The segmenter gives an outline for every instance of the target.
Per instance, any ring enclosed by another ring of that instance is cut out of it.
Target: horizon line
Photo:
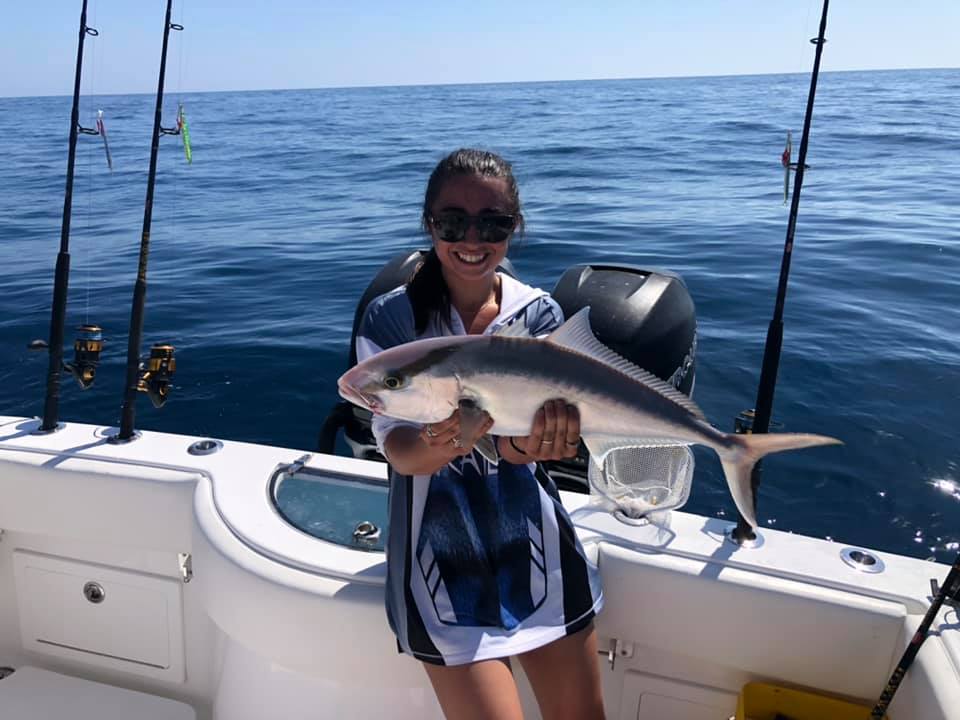
[[[178,95],[197,94],[276,92],[288,92],[332,90],[379,89],[404,88],[539,84],[551,84],[585,82],[621,82],[643,80],[711,79],[797,75],[809,76],[809,71],[801,72],[764,72],[720,74],[670,75],[648,76],[584,78],[541,80],[510,80],[447,82],[418,82],[387,84],[327,85],[307,87],[290,87],[200,90],[181,91]],[[821,74],[927,71],[942,70],[960,70],[960,67],[942,66],[938,67],[880,68],[823,70]],[[140,95],[156,95],[156,91],[136,91],[81,94],[81,97],[94,97]],[[0,95],[0,100],[13,99],[72,97],[72,94],[51,93],[32,95]]]

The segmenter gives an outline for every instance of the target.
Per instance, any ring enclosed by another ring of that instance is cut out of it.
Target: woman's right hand
[[[481,414],[477,422],[463,423],[461,411],[458,407],[447,419],[426,425],[418,431],[410,427],[399,427],[388,435],[385,442],[387,458],[395,470],[403,474],[432,474],[459,456],[464,456],[472,452],[477,441],[493,427],[493,418],[485,412]]]
[[[428,424],[421,430],[420,437],[427,447],[450,453],[450,459],[469,454],[473,449],[476,442],[486,434],[493,425],[493,418],[487,413],[483,412],[477,422],[463,424],[461,410],[458,408],[446,419],[437,423]]]

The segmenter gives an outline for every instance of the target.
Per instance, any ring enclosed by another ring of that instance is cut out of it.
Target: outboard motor
[[[334,453],[337,432],[342,428],[345,440],[357,458],[383,461],[370,428],[372,415],[368,410],[357,407],[345,401],[336,404],[324,422],[319,433],[317,451],[328,454]],[[372,300],[408,282],[426,254],[426,250],[416,250],[398,254],[389,261],[372,280],[359,300],[354,318],[350,342],[348,369],[356,365],[356,336],[367,307]],[[515,279],[516,272],[511,262],[506,258],[499,264],[499,269]]]
[[[559,280],[552,294],[567,318],[589,305],[591,327],[598,340],[631,362],[668,382],[688,396],[692,394],[695,379],[696,325],[695,307],[689,292],[678,275],[670,272],[649,270],[626,264],[589,264],[570,267]],[[588,488],[588,454],[582,443],[577,457],[570,460],[546,462],[545,465],[560,489],[586,492]]]

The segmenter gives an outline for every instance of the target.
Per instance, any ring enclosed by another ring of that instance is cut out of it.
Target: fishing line
[[[805,39],[804,41],[798,42],[796,69],[795,74],[806,76],[808,43]],[[811,9],[817,0],[808,0],[805,20],[803,26],[804,29],[803,38],[809,37],[811,31],[810,21]]]
[[[182,79],[183,69],[184,45],[186,41],[183,36],[178,36],[178,74],[177,99],[179,104],[181,100]],[[185,26],[184,18],[185,12],[186,0],[183,0],[180,6],[180,14],[179,25]]]
[[[82,84],[83,52],[86,37],[96,37],[100,32],[87,24],[88,1],[82,0],[71,106],[65,189],[59,248],[56,263],[49,336],[49,341],[37,340],[30,343],[30,349],[48,350],[49,359],[44,406],[43,421],[35,433],[46,434],[57,431],[61,426],[59,422],[60,375],[66,369],[85,390],[93,384],[102,346],[101,330],[98,326],[85,325],[79,328],[80,333],[74,344],[75,358],[71,364],[63,362],[63,349],[69,289],[70,257],[69,247],[77,144],[80,135],[96,135],[96,131],[80,126],[80,103]]]
[[[190,133],[183,106],[181,94],[182,86],[182,79],[178,76],[178,126],[180,130],[182,143],[187,164],[192,164],[192,151]],[[189,70],[190,54],[190,50],[189,46],[190,40],[189,36],[181,36],[178,38],[180,54],[178,72],[183,73],[186,66]],[[180,25],[183,26],[183,18],[185,11],[187,0],[183,0],[181,7],[181,21]]]
[[[175,41],[178,45],[177,52],[178,56],[177,63],[178,64],[176,97],[177,105],[177,128],[181,143],[185,141],[183,123],[182,80],[184,72],[184,48],[185,40],[183,34],[177,34]],[[180,177],[179,163],[174,162],[174,167],[171,174],[173,194],[173,200],[171,204],[170,226],[172,238],[176,241],[177,235],[177,218],[179,210],[179,181]],[[184,20],[186,0],[182,0],[178,8],[180,17],[177,25],[185,26]]]
[[[747,411],[740,415],[749,417],[750,427],[746,432],[765,433],[769,431],[773,400],[781,353],[784,327],[783,316],[802,185],[806,167],[806,158],[816,90],[825,38],[829,0],[823,0],[822,13],[817,37],[810,40],[816,47],[807,101],[790,209],[774,312],[768,328],[755,407],[753,411]],[[733,542],[738,545],[755,541],[756,537],[751,526],[738,511],[738,522],[730,537]],[[761,464],[758,460],[752,472],[751,479],[752,497],[755,505],[761,477]],[[785,169],[789,177],[790,167],[789,163]]]
[[[781,163],[784,169],[784,192],[783,203],[786,207],[789,201],[791,181],[795,167],[792,158],[792,129],[788,128],[786,132],[786,141],[784,149],[781,155]],[[798,57],[795,74],[802,79],[804,77],[807,49],[807,42],[800,42],[798,46]],[[810,20],[811,8],[816,0],[808,0],[805,20],[803,25],[805,37],[810,33]],[[800,90],[802,93],[802,84]],[[789,87],[789,79],[787,82]]]
[[[90,44],[90,71],[87,84],[88,114],[89,118],[88,127],[96,127],[93,104],[95,80],[98,54],[99,36],[95,36]],[[88,183],[86,194],[85,233],[88,242],[91,235],[91,221],[93,198],[93,151],[92,144],[88,143],[85,151],[86,159]],[[91,267],[92,261],[90,244],[87,242],[81,255],[81,261],[84,266],[85,302],[84,311],[84,325],[89,323],[90,290],[91,284]],[[92,17],[93,26],[97,28],[97,3],[93,2]]]
[[[140,347],[144,328],[147,276],[154,198],[160,141],[163,135],[178,135],[178,128],[164,128],[161,123],[170,31],[183,31],[182,25],[171,22],[172,0],[167,0],[164,18],[164,28],[158,77],[149,167],[139,254],[137,278],[134,287],[128,342],[125,385],[119,432],[108,439],[112,443],[127,443],[140,436],[134,428],[137,394],[142,391],[147,393],[156,407],[161,407],[165,402],[171,386],[171,378],[175,371],[174,346],[165,343],[152,345],[149,360],[141,364]]]

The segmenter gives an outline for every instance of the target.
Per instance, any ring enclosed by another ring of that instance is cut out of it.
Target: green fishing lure
[[[189,128],[182,103],[179,104],[177,122],[179,132],[182,138],[184,149],[186,159],[188,163],[192,164],[192,151]]]

